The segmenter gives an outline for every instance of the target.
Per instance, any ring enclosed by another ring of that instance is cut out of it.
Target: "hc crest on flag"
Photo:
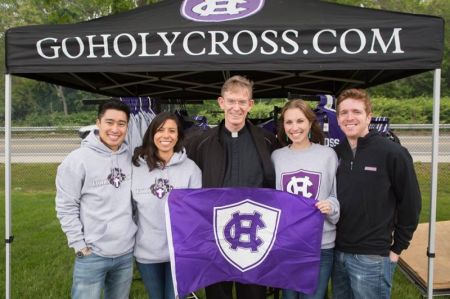
[[[276,239],[281,210],[246,199],[246,200],[233,204],[214,208],[214,231],[216,243],[221,253],[226,260],[240,271],[244,272],[257,266],[264,261],[271,249]]]
[[[315,206],[315,201],[282,191],[262,188],[207,188],[203,189],[175,189],[170,192],[166,208],[166,214],[168,241],[175,292],[182,296],[206,286],[222,281],[236,281],[247,284],[256,284],[289,289],[309,294],[314,292],[317,284],[320,267],[320,251],[324,217]]]

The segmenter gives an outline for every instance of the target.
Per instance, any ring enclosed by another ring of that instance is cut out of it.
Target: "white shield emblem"
[[[214,230],[216,243],[221,253],[225,258],[229,262],[240,271],[244,272],[257,266],[263,262],[269,253],[276,239],[278,225],[281,213],[281,210],[246,199],[238,203],[228,205],[214,208]]]

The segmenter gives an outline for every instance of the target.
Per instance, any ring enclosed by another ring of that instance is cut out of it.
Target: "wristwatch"
[[[91,254],[91,249],[89,247],[85,247],[76,252],[76,256],[79,257],[83,257]]]

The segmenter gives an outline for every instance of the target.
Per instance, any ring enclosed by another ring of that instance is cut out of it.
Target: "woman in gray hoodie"
[[[132,196],[137,208],[137,220],[138,228],[134,253],[139,271],[147,291],[152,299],[175,299],[169,259],[169,252],[166,232],[164,208],[170,191],[175,188],[200,188],[202,179],[200,170],[194,162],[188,158],[182,144],[183,138],[183,130],[176,115],[166,112],[162,112],[155,117],[148,128],[143,138],[143,144],[135,150],[133,157],[132,190]]]
[[[308,295],[291,290],[283,290],[282,299],[321,299],[325,297],[333,263],[333,258],[336,233],[336,224],[340,215],[340,209],[336,194],[335,176],[338,162],[335,152],[330,148],[323,145],[323,135],[314,113],[306,102],[300,99],[288,101],[281,111],[277,138],[284,147],[272,152],[272,160],[275,166],[276,178],[276,189],[303,196],[305,199],[316,200],[316,206],[324,216],[324,223],[321,247],[320,271],[318,279],[318,286],[314,294]]]

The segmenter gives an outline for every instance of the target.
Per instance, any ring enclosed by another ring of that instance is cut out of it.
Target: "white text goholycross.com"
[[[246,9],[242,7],[238,7],[238,4],[243,4],[247,3],[247,0],[230,0],[226,1],[220,0],[204,0],[203,2],[193,7],[193,12],[197,13],[202,16],[219,15],[234,15],[240,13]]]

